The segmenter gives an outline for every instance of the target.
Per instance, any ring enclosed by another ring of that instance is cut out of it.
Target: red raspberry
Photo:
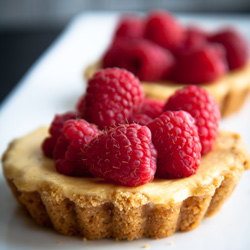
[[[225,29],[216,33],[209,37],[209,41],[212,42],[221,44],[225,49],[226,51],[226,56],[229,68],[232,69],[230,70],[235,69],[243,67],[246,63],[248,61],[249,51],[248,43],[245,37],[243,37],[240,33],[233,29]]]
[[[158,10],[160,11],[154,11],[150,13],[149,13],[145,26],[145,37],[149,39],[163,47],[167,48],[168,49],[172,49],[176,47],[181,43],[184,38],[184,29],[171,14],[167,12]]]
[[[224,51],[222,47],[218,45],[204,44],[204,46],[196,49],[190,50],[185,53],[185,52],[178,55],[178,59],[175,68],[174,68],[170,77],[173,81],[181,83],[194,84],[210,83],[225,74],[227,70],[227,65],[224,56]]]
[[[46,157],[53,158],[53,153],[54,149],[57,139],[60,135],[63,128],[64,123],[68,120],[71,119],[75,119],[77,115],[75,112],[65,112],[67,113],[59,114],[55,115],[55,116],[50,126],[49,131],[50,136],[46,138],[45,139],[42,144],[42,149]]]
[[[153,180],[156,169],[156,161],[157,153],[151,141],[151,132],[146,126],[142,126],[135,124],[128,125],[121,125],[103,133],[91,141],[84,149],[84,153],[86,156],[86,161],[90,172],[96,177],[103,178],[108,181],[127,186],[138,186],[144,184]]]
[[[54,153],[55,166],[57,171],[62,174],[73,176],[89,176],[90,174],[87,168],[82,159],[83,158],[82,151],[82,147],[86,144],[90,142],[93,138],[100,134],[100,132],[95,125],[89,123],[84,120],[79,119],[77,120],[70,120],[66,121],[63,127],[63,130],[57,141],[55,148]]]
[[[165,79],[172,69],[174,65],[175,60],[171,52],[149,41],[145,40],[138,40],[128,43],[129,46],[126,51],[124,55],[123,60],[121,67],[122,67],[133,73],[142,81],[157,81]]]
[[[89,80],[85,100],[85,106],[81,115],[81,116],[85,118],[90,122],[95,124],[101,129],[115,125],[127,123],[128,120],[141,109],[144,97],[142,86],[138,79],[131,73],[123,69],[113,68],[109,68],[100,70]]]
[[[202,28],[198,26],[192,25],[190,25],[185,28],[185,36],[190,36],[203,39],[206,40],[209,35],[209,32]]]
[[[124,63],[123,62],[130,44],[132,44],[133,40],[130,39],[117,37],[110,46],[104,54],[103,56],[102,63],[103,68],[113,67],[117,67],[122,68]]]
[[[85,94],[84,94],[78,98],[75,108],[77,113],[80,114],[81,114],[83,109],[85,105]]]
[[[129,123],[134,123],[138,124],[142,126],[146,126],[147,124],[153,120],[152,118],[145,114],[137,114],[133,116],[129,121]]]
[[[177,90],[167,101],[164,107],[164,111],[170,110],[173,111],[184,110],[191,114],[195,121],[197,127],[202,147],[201,153],[204,154],[208,153],[212,148],[217,137],[220,118],[220,113],[218,105],[215,101],[211,94],[204,89],[194,86],[189,86],[182,89]]]
[[[182,43],[180,43],[178,47],[174,49],[174,53],[178,58],[178,55],[186,52],[190,50],[194,50],[198,48],[203,47],[207,42],[207,36],[208,36],[207,32],[199,28],[194,26],[190,26],[185,29],[185,35],[183,40]]]
[[[136,75],[140,80],[145,81],[156,81],[160,80],[165,79],[172,69],[174,65],[175,60],[171,52],[147,40],[123,39],[120,38],[115,40],[111,46],[106,52],[103,58],[103,67],[117,67],[124,68]]]
[[[124,16],[119,20],[115,33],[115,37],[138,38],[142,38],[142,37],[144,33],[144,20],[138,16],[134,16],[130,15],[128,16]]]
[[[144,104],[143,102],[142,108],[140,113],[143,114],[144,114],[152,118],[153,119],[157,117],[161,114],[162,114],[164,105],[166,103],[162,100],[151,98],[148,97],[144,99]]]
[[[191,115],[184,111],[177,111],[175,112],[167,111],[148,124],[148,126],[152,133],[152,140],[155,147],[158,153],[157,164],[157,170],[156,175],[161,178],[180,178],[187,177],[195,173],[200,164],[200,157],[201,147],[197,129],[194,123],[194,120]]]

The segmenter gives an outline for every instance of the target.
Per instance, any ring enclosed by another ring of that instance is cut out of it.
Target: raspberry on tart
[[[132,43],[127,50],[125,55],[124,55],[122,67],[133,73],[142,81],[152,81],[165,79],[172,69],[174,67],[175,61],[174,57],[170,51],[162,48],[159,46],[149,41],[145,40],[137,40]]]
[[[145,37],[149,39],[163,47],[168,49],[172,49],[176,47],[181,43],[184,38],[184,30],[181,24],[178,23],[177,19],[169,13],[165,11],[157,10],[158,11],[153,11],[149,13],[146,19],[145,30]]]
[[[125,15],[127,16],[122,16],[118,22],[114,37],[136,38],[142,38],[144,33],[144,20],[138,16],[136,15]]]
[[[241,68],[247,63],[249,55],[249,46],[247,41],[244,36],[234,29],[230,28],[228,28],[219,31],[214,34],[210,35],[208,39],[211,42],[221,44],[225,49],[227,62],[230,70]]]
[[[124,68],[136,75],[140,80],[147,81],[153,81],[158,80],[165,79],[174,66],[175,61],[174,57],[170,51],[159,46],[155,44],[150,41],[142,39],[125,39],[117,38],[111,46],[106,52],[103,58],[104,68],[109,67],[119,67]]]
[[[101,133],[94,124],[90,124],[84,120],[80,119],[75,120],[69,120],[64,123],[63,129],[61,134],[58,138],[54,150],[53,158],[55,162],[55,167],[58,172],[62,174],[73,176],[90,176],[90,173],[86,165],[84,165],[82,160],[83,156],[82,151],[82,147],[88,143],[97,136]]]
[[[74,119],[77,117],[77,113],[70,111],[65,113],[56,115],[51,123],[49,131],[50,134],[51,135],[46,138],[45,139],[42,144],[42,149],[45,155],[50,158],[53,158],[53,154],[57,139],[61,134],[63,127],[64,124],[67,120]]]
[[[211,83],[220,77],[224,75],[227,71],[227,64],[225,58],[224,51],[223,47],[219,46],[220,45],[202,44],[204,45],[199,47],[195,49],[190,49],[178,54],[175,66],[172,71],[170,77],[171,80],[178,83],[196,84],[205,83]]]
[[[178,54],[181,54],[186,52],[192,50],[202,47],[207,43],[207,36],[208,36],[207,32],[203,30],[199,27],[193,26],[189,26],[185,28],[185,35],[183,40],[173,51],[173,52],[178,58]]]
[[[81,95],[77,100],[77,101],[75,105],[75,109],[77,113],[80,117],[80,115],[84,107],[85,103],[85,94]],[[83,116],[82,118],[84,118]]]
[[[166,111],[161,115],[147,125],[152,133],[152,140],[155,147],[158,153],[157,162],[157,169],[156,173],[157,177],[162,178],[171,179],[187,177],[193,175],[197,170],[200,164],[201,150],[201,146],[199,136],[193,119],[190,114],[184,111],[175,111],[177,112]]]
[[[96,124],[100,129],[108,128],[114,125],[117,125],[127,123],[127,120],[135,114],[139,112],[143,103],[144,95],[142,87],[138,79],[131,73],[123,69],[115,68],[109,68],[100,70],[88,81],[88,85],[85,98],[85,104],[82,111],[81,116],[85,118],[88,122]]]
[[[102,59],[103,64],[103,68],[117,67],[122,68],[124,64],[124,58],[126,58],[127,51],[129,48],[129,46],[131,46],[135,40],[136,39],[131,39],[120,37],[116,37],[112,42],[112,43],[109,47],[105,52]]]
[[[90,141],[83,149],[84,154],[86,158],[85,161],[90,172],[96,177],[104,178],[105,180],[120,184],[127,186],[138,186],[152,181],[156,170],[156,161],[157,153],[152,143],[150,130],[145,126],[141,126],[137,124],[132,124],[128,125],[121,125],[107,131]]]
[[[204,154],[208,153],[212,149],[216,139],[218,132],[220,117],[220,113],[218,105],[215,101],[211,94],[207,91],[199,87],[195,86],[189,86],[182,89],[178,90],[169,98],[165,104],[164,111],[170,110],[175,111],[183,110],[191,114],[195,121],[195,125],[197,126],[200,139],[202,147],[201,153]]]

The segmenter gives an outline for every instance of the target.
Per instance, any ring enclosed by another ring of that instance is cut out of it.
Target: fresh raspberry
[[[116,67],[122,68],[124,63],[123,62],[126,55],[129,47],[133,42],[135,40],[131,39],[118,37],[116,37],[113,41],[111,45],[109,47],[105,52],[102,59],[102,64],[103,68]]]
[[[85,94],[84,94],[80,96],[77,101],[75,108],[77,113],[80,114],[81,114],[83,109],[85,105]]]
[[[127,43],[128,47],[125,54],[123,56],[123,61],[120,65],[124,68],[133,73],[142,81],[157,81],[161,80],[166,79],[168,75],[174,66],[175,60],[171,52],[149,41],[140,39],[142,40],[135,40]]]
[[[75,119],[77,115],[75,112],[65,112],[67,113],[59,114],[55,115],[55,116],[50,126],[49,131],[49,137],[45,138],[45,139],[42,144],[42,149],[44,153],[44,155],[50,158],[53,158],[53,153],[54,149],[57,139],[60,135],[63,128],[64,123],[68,120],[71,119]]]
[[[140,113],[143,114],[144,114],[152,118],[153,119],[157,117],[161,114],[162,114],[163,110],[163,109],[165,102],[162,100],[146,97],[142,106]]]
[[[141,81],[158,81],[166,78],[174,66],[175,60],[171,52],[149,41],[141,39],[125,39],[117,38],[113,43],[109,49],[106,52],[102,60],[104,68],[111,67],[117,67],[124,68],[136,75]]]
[[[194,25],[190,25],[185,28],[185,36],[190,36],[198,38],[198,37],[202,39],[206,40],[209,35],[209,32],[206,30],[198,26]]]
[[[54,153],[55,166],[57,171],[62,174],[73,176],[89,176],[90,174],[87,168],[82,159],[83,158],[82,151],[82,147],[89,142],[98,135],[100,134],[100,132],[95,125],[89,123],[81,119],[76,120],[70,120],[66,121],[63,127],[63,130],[56,143]]]
[[[101,129],[116,125],[127,123],[128,120],[141,109],[144,97],[142,86],[138,79],[131,73],[123,69],[113,68],[109,68],[105,69],[102,69],[95,73],[93,77],[89,80],[85,98],[85,105],[82,112],[81,116],[90,122],[95,124]]]
[[[126,124],[111,129],[107,131],[95,138],[86,145],[84,149],[84,155],[86,155],[86,162],[91,173],[96,177],[103,178],[108,181],[127,186],[138,186],[144,184],[153,180],[156,169],[156,161],[157,153],[152,143],[150,130],[145,126],[141,126],[137,124]]]
[[[186,52],[192,50],[202,47],[207,43],[207,39],[208,33],[205,31],[197,27],[193,26],[188,26],[190,27],[186,27],[185,31],[185,35],[183,41],[175,48],[173,52],[177,57],[178,59],[178,55]]]
[[[154,11],[148,14],[148,17],[146,21],[145,28],[145,37],[149,39],[163,47],[168,49],[172,49],[179,45],[182,41],[184,38],[184,29],[171,14],[167,12],[158,10],[159,11]]]
[[[212,42],[221,44],[225,49],[226,51],[226,56],[229,68],[230,70],[235,69],[243,67],[246,63],[248,61],[249,51],[248,43],[245,37],[242,36],[239,32],[235,30],[230,28],[231,29],[224,29],[216,33],[209,37],[209,41]]]
[[[58,137],[54,137],[50,136],[45,138],[42,144],[42,150],[45,156],[49,158],[53,158],[53,153],[56,143]]]
[[[127,15],[129,16],[124,16],[119,20],[115,33],[115,37],[138,38],[142,38],[144,33],[144,21],[141,17],[137,16]]]
[[[170,78],[174,81],[179,83],[196,84],[209,83],[224,75],[227,70],[227,64],[225,58],[224,51],[222,46],[213,44],[204,44],[204,46],[199,48],[188,51],[178,55],[178,59],[176,65],[171,74]]]
[[[146,126],[147,124],[153,120],[152,118],[145,114],[137,114],[133,116],[132,117],[129,121],[129,123],[134,123],[138,124],[142,126]]]
[[[160,178],[171,178],[169,179],[187,177],[194,174],[198,168],[200,164],[201,151],[201,147],[197,129],[194,123],[194,120],[191,115],[184,111],[177,111],[175,112],[167,111],[148,124],[148,126],[152,133],[152,140],[155,147],[158,153],[157,164],[157,170],[156,175]]]
[[[218,105],[215,101],[213,97],[210,93],[204,89],[194,86],[189,86],[182,89],[177,90],[167,101],[164,107],[164,111],[170,110],[173,111],[183,110],[191,114],[194,119],[195,119],[195,123],[198,129],[198,133],[201,141],[202,149],[201,153],[204,154],[208,153],[212,148],[217,137],[220,118],[220,113]]]

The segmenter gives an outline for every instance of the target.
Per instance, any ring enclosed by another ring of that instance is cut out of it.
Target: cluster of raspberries
[[[238,32],[232,28],[225,28],[212,33],[193,26],[185,27],[178,22],[170,13],[163,11],[153,11],[144,17],[138,15],[130,16],[123,16],[118,24],[111,44],[105,53],[102,59],[102,65],[104,68],[109,67],[117,67],[124,68],[133,73],[142,81],[153,81],[168,80],[179,83],[195,84],[208,83],[213,81],[223,75],[228,71],[240,68],[244,66],[248,59],[248,44],[246,39]]]
[[[197,86],[190,86],[177,90],[166,102],[145,97],[140,81],[130,72],[124,69],[116,68],[106,68],[98,71],[88,82],[88,86],[85,94],[79,98],[75,111],[57,115],[52,122],[49,131],[49,136],[43,141],[42,148],[45,155],[54,159],[55,167],[58,172],[66,175],[87,177],[92,176],[104,179],[113,183],[128,186],[136,186],[144,184],[153,180],[155,176],[159,178],[180,178],[187,177],[195,173],[199,166],[201,155],[208,153],[212,148],[217,137],[220,115],[218,105],[207,91]]]

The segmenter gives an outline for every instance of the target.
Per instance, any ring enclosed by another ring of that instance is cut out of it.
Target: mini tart
[[[202,87],[206,89],[212,94],[219,105],[222,116],[223,118],[239,110],[245,101],[247,96],[250,91],[250,63],[248,63],[241,69],[235,70],[230,72],[224,76],[213,82],[208,84],[199,84],[198,86]],[[158,99],[167,100],[169,96],[173,94],[176,90],[187,85],[184,84],[180,84],[168,81],[160,82],[142,82],[144,92],[146,96]],[[91,78],[96,71],[102,67],[102,66],[100,61],[95,63],[88,66],[84,73],[85,78],[87,79]]]
[[[125,187],[111,184],[96,178],[82,178],[65,176],[56,172],[53,160],[44,157],[40,147],[42,141],[47,135],[47,127],[43,127],[28,135],[12,142],[2,158],[4,175],[17,200],[22,204],[37,223],[44,226],[52,226],[57,231],[66,235],[80,235],[88,239],[111,237],[130,240],[143,237],[160,238],[170,236],[178,230],[187,231],[196,228],[203,218],[215,214],[230,195],[238,182],[244,170],[249,169],[249,157],[245,145],[238,134],[227,132],[220,132],[213,151],[202,157],[200,167],[197,173],[191,177],[173,180],[156,179],[150,183],[137,187]]]

